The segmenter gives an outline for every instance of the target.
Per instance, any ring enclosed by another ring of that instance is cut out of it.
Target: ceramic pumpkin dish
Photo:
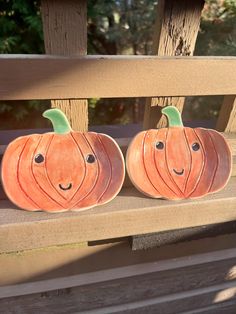
[[[76,132],[72,130],[66,117],[59,109],[50,109],[44,112],[43,116],[51,120],[54,128],[54,132],[42,134],[36,134],[20,137],[9,144],[4,155],[2,163],[2,180],[5,191],[10,200],[21,208],[31,211],[41,210],[50,212],[75,211],[90,208],[96,205],[100,205],[108,202],[114,198],[120,190],[124,179],[124,163],[123,156],[118,146],[112,138],[104,134],[100,134],[93,132]]]
[[[126,161],[127,170],[130,178],[136,188],[146,195],[156,198],[164,198],[174,200],[189,198],[198,198],[210,193],[216,192],[222,189],[228,181],[231,173],[232,162],[231,153],[228,145],[223,136],[215,130],[200,128],[191,128],[183,126],[179,111],[173,105],[163,108],[162,113],[166,115],[169,123],[169,128],[153,129],[141,132],[134,137],[127,150]]]

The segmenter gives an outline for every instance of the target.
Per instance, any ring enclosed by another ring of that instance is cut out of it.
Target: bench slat
[[[235,193],[236,181],[236,177],[232,177],[225,189],[218,193],[197,200],[171,201],[152,199],[145,197],[133,188],[124,188],[118,196],[108,204],[78,213],[74,213],[70,212],[58,214],[50,214],[42,212],[29,213],[22,210],[18,210],[8,201],[0,201],[0,252],[6,252],[17,251],[27,249],[72,243],[106,239],[163,231],[224,222],[231,221],[236,219],[236,197]]]

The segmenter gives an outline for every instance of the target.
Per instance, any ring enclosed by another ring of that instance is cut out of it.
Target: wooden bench
[[[236,228],[224,229],[223,234],[154,248],[146,251],[131,251],[129,240],[131,236],[160,232],[182,230],[183,228],[221,226],[236,220],[236,134],[235,103],[236,85],[236,57],[206,57],[174,56],[86,56],[86,1],[64,1],[42,0],[42,7],[46,50],[48,55],[0,55],[0,100],[53,99],[52,105],[63,109],[69,116],[75,130],[88,130],[87,99],[95,97],[147,97],[144,127],[149,128],[155,123],[161,126],[164,122],[160,117],[159,107],[171,102],[182,110],[185,96],[226,95],[217,125],[218,130],[223,131],[233,153],[233,167],[232,176],[226,188],[222,192],[199,199],[174,202],[146,198],[134,189],[128,181],[118,196],[108,204],[79,213],[46,214],[41,212],[30,213],[16,209],[7,199],[0,200],[0,308],[2,312],[37,313],[53,313],[150,313],[236,313]],[[203,1],[180,1],[168,0],[159,2],[159,14],[162,19],[155,36],[159,43],[158,55],[168,54],[161,44],[166,36],[166,21],[172,7],[172,13],[182,18],[188,14],[195,29],[191,29],[191,39],[186,35],[186,43],[192,55],[198,29]],[[65,17],[61,33],[53,25],[61,13]],[[124,153],[131,138],[127,138],[116,138]],[[176,28],[180,22],[173,14],[171,22]],[[73,25],[77,25],[80,33],[75,37]],[[69,34],[66,40],[63,36],[63,30]],[[75,7],[80,14],[74,15]],[[3,143],[1,153],[6,148]],[[188,23],[184,28],[189,29]],[[173,48],[170,55],[175,53]]]

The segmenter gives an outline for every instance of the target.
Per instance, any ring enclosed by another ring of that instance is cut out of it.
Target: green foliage
[[[143,0],[139,1],[135,0],[121,0],[117,1],[99,0],[88,1],[88,23],[89,53],[110,54],[150,54],[152,46],[152,33],[156,10],[157,1],[149,0]]]
[[[49,127],[50,123],[42,117],[42,113],[47,109],[48,109],[50,104],[49,101],[27,101],[29,102],[23,101],[9,101],[5,102],[0,102],[0,130],[11,129],[38,128]]]
[[[128,98],[115,98],[111,99],[89,99],[89,119],[91,123],[95,125],[106,124],[118,124],[120,123],[125,124],[132,123],[136,123],[140,121],[140,116],[143,116],[144,103],[144,99]]]
[[[152,48],[153,27],[155,19],[157,1],[149,0],[117,0],[89,0],[88,5],[88,54],[104,54],[108,55],[121,54],[151,54]],[[139,122],[143,115],[143,100],[137,99],[99,99],[95,104],[93,100],[89,100],[89,119],[92,124],[113,124],[120,123],[125,124],[135,122]]]
[[[33,1],[27,0],[0,0],[0,53],[44,53],[43,40],[42,23],[40,13],[40,0]]]
[[[205,8],[202,15],[202,19],[196,44],[195,55],[230,56],[236,56],[236,0],[227,0],[223,1],[217,0],[207,0]],[[223,96],[215,96],[211,97],[197,97],[188,99],[186,106],[185,114],[191,119],[211,119],[217,118],[223,100]]]
[[[40,12],[40,0],[33,1],[27,0],[0,0],[0,53],[23,54],[31,53],[32,54],[44,53],[42,22]],[[37,116],[40,116],[42,111],[49,106],[48,102],[31,101],[29,102],[20,101],[14,102],[12,101],[8,102],[0,101],[1,129],[16,128],[20,128],[29,127],[27,128],[41,127],[45,123]]]
[[[223,5],[218,1],[208,0],[208,5],[203,14],[200,31],[198,37],[197,43],[196,44],[195,55],[236,55],[236,2],[231,0],[224,1]]]

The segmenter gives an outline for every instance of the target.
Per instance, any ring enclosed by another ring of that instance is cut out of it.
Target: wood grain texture
[[[21,208],[31,211],[41,210],[51,212],[77,211],[87,209],[99,205],[107,203],[117,195],[123,185],[125,170],[123,156],[117,144],[112,138],[104,134],[100,134],[93,132],[76,132],[72,131],[64,134],[58,134],[50,132],[42,135],[35,134],[18,138],[9,144],[2,160],[2,182],[6,193],[11,201]],[[37,156],[41,157],[40,163],[37,160]]]
[[[214,304],[221,305],[228,301],[235,301],[235,296],[236,286],[235,275],[232,271],[235,267],[235,260],[225,258],[225,260],[219,261],[213,261],[206,263],[197,264],[193,266],[186,266],[157,271],[140,275],[126,277],[122,277],[122,269],[120,269],[121,278],[117,277],[109,280],[106,275],[107,273],[114,274],[118,269],[105,270],[99,281],[93,281],[97,279],[97,273],[83,274],[89,279],[94,275],[93,280],[90,284],[84,282],[81,276],[73,279],[69,277],[42,282],[36,282],[0,288],[2,295],[8,290],[10,293],[8,297],[0,300],[1,308],[12,308],[16,307],[21,311],[26,310],[30,312],[38,313],[39,309],[43,307],[50,313],[54,312],[65,313],[70,309],[70,312],[83,311],[90,311],[88,313],[129,313],[143,313],[144,309],[153,311],[150,313],[166,313],[175,314],[177,309],[180,311],[194,310]],[[200,256],[187,256],[184,260],[199,259]],[[18,288],[19,297],[9,298],[10,294],[12,297]],[[44,289],[40,295],[40,290],[36,294],[37,288]],[[57,290],[48,290],[51,282],[51,289],[55,287]],[[149,266],[144,264],[142,269]],[[166,263],[170,266],[168,259]],[[224,250],[220,252],[224,255]],[[230,268],[230,277],[228,274]],[[177,263],[179,259],[175,259]],[[135,266],[139,269],[138,265]],[[24,293],[28,290],[27,294]]]
[[[207,238],[164,246],[150,250],[131,251],[128,239],[113,241],[109,240],[98,243],[81,243],[43,248],[4,254],[0,254],[0,265],[1,269],[0,278],[0,286],[6,287],[25,283],[29,282],[51,280],[56,285],[56,288],[62,288],[60,278],[68,277],[69,285],[72,285],[73,278],[79,278],[78,275],[103,271],[110,269],[119,269],[116,271],[107,272],[106,280],[110,279],[125,277],[140,275],[157,271],[163,271],[181,267],[197,265],[202,262],[206,263],[236,258],[235,249],[236,233],[217,236],[213,238]],[[22,289],[18,288],[10,289],[11,295],[15,295],[16,293],[23,294]],[[104,280],[104,276],[97,276],[93,276],[95,281],[101,278]],[[185,259],[190,255],[198,256],[198,258]],[[55,286],[50,284],[47,289],[54,289]],[[226,254],[222,255],[219,250],[224,250]],[[41,290],[35,290],[30,292],[38,292]],[[41,285],[46,289],[45,284]],[[77,286],[79,282],[75,280]],[[88,277],[85,277],[88,283]],[[7,291],[3,289],[1,292]],[[136,265],[133,267],[129,266]]]
[[[47,54],[68,55],[87,55],[87,0],[42,0],[41,3],[41,8],[43,24],[45,49]],[[88,105],[86,100],[52,100],[52,107],[60,108],[65,113],[69,119],[73,129],[79,131],[88,131]]]
[[[86,297],[73,289],[68,289],[56,291],[53,293],[43,293],[40,295],[32,295],[32,296],[4,299],[0,303],[1,307],[4,311],[4,313],[12,313],[12,311],[8,311],[9,308],[20,314],[29,313],[41,314],[44,307],[44,313],[48,314],[55,312],[61,314],[73,313],[90,314],[103,314],[120,313],[131,314],[136,313],[141,314],[145,313],[154,314],[174,314],[178,313],[185,314],[195,314],[199,313],[206,314],[235,314],[236,302],[234,295],[235,291],[235,283],[234,286],[222,285],[206,289],[200,289],[200,291],[191,291],[187,293],[178,293],[173,295],[169,295],[164,297],[148,299],[129,303],[122,303],[122,299],[119,299],[120,304],[108,306],[103,306],[107,301],[106,296],[101,300],[93,299],[92,302],[95,301],[99,302],[96,307]],[[229,301],[213,303],[215,295],[222,294],[228,295]],[[119,296],[113,295],[111,301],[115,302]],[[102,288],[106,291],[104,285]],[[100,289],[99,285],[96,289]],[[93,306],[95,308],[88,309]]]
[[[143,97],[168,96],[225,95],[235,94],[235,86],[232,82],[236,81],[236,57],[166,57],[144,56],[93,56],[75,57],[15,55],[0,55],[0,99],[4,100],[25,99],[57,99],[107,97]]]
[[[113,200],[108,204],[78,213],[60,213],[53,215],[41,212],[29,213],[17,210],[9,201],[0,201],[0,252],[8,252],[47,246],[121,237],[140,234],[191,227],[230,221],[235,220],[236,216],[235,210],[236,202],[235,190],[236,184],[236,178],[232,177],[225,189],[217,193],[198,200],[187,200],[176,202],[161,200],[150,199],[144,196],[134,189],[125,189]]]
[[[133,264],[121,267],[110,267],[106,260],[104,263],[108,266],[99,270],[99,266],[93,271],[87,272],[77,269],[77,275],[58,276],[40,280],[37,276],[28,279],[28,282],[9,285],[2,285],[0,288],[0,298],[15,296],[29,295],[33,293],[37,293],[59,289],[78,287],[112,281],[119,279],[117,289],[119,289],[120,283],[128,284],[131,292],[134,285],[137,287],[137,293],[143,293],[143,289],[150,289],[149,297],[161,296],[189,290],[196,288],[201,288],[226,282],[230,282],[234,281],[236,276],[235,269],[235,248],[227,249],[220,249],[219,246],[217,251],[212,251],[210,247],[208,253],[197,254],[197,250],[193,255],[186,255],[179,257],[177,251],[177,247],[170,246],[177,255],[172,254],[174,258],[159,260],[157,249],[156,256],[149,251],[146,254],[152,255],[152,262],[146,263],[142,263],[146,258],[139,256],[139,263],[135,265],[135,259],[137,263],[137,253],[133,260]],[[107,245],[100,248],[87,248],[87,255],[82,250],[80,257],[89,260],[97,256],[99,252],[103,254],[104,259],[110,255],[125,252],[124,246],[122,250],[117,246],[111,251],[112,245]],[[138,288],[137,282],[145,282],[144,287]],[[154,286],[152,290],[148,282],[153,280]],[[130,292],[129,298],[136,298]],[[205,278],[207,273],[209,273],[209,278]],[[185,283],[181,288],[181,281]],[[191,245],[197,246],[194,241]],[[68,267],[71,264],[67,264],[64,268]],[[194,280],[188,280],[192,276]],[[10,257],[17,259],[17,256]],[[184,279],[184,273],[187,275]],[[114,265],[114,261],[110,266]],[[32,252],[27,253],[32,255]],[[48,251],[50,256],[50,249]],[[95,286],[94,290],[97,290]]]
[[[184,314],[222,314],[235,314],[236,306],[235,302],[233,301],[227,301],[229,302],[225,302],[222,304],[211,305],[200,309],[197,312],[196,310],[190,311],[185,312]]]
[[[190,314],[202,313],[202,307],[209,307],[215,304],[214,309],[215,310],[214,314],[216,313],[221,314],[221,310],[222,306],[230,305],[231,308],[230,313],[232,313],[232,305],[234,305],[234,309],[236,309],[236,302],[235,298],[236,282],[233,286],[221,285],[216,286],[209,288],[190,291],[186,293],[182,293],[176,294],[172,296],[167,296],[162,298],[158,298],[152,299],[146,301],[140,301],[120,306],[116,306],[104,308],[100,310],[95,310],[86,313],[93,314],[106,314],[110,313],[139,314],[147,313],[154,314],[163,314],[161,313],[170,314],[180,314],[192,313]],[[228,295],[229,302],[214,302],[215,296],[219,294],[224,294],[224,293]]]
[[[192,0],[160,0],[158,2],[156,24],[154,29],[153,50],[153,55],[164,56],[189,56],[193,55],[195,45],[200,23],[201,13],[205,0],[199,0],[196,1]],[[181,113],[184,105],[184,97],[166,97],[164,98],[160,97],[158,98],[148,98],[146,101],[144,119],[144,129],[159,127],[166,127],[167,123],[165,117],[162,117],[161,110],[164,106],[171,105],[176,106]]]
[[[226,96],[224,97],[224,101],[221,107],[221,108],[217,122],[216,129],[220,131],[231,133],[236,132],[236,99],[234,95],[229,95],[231,96]]]

